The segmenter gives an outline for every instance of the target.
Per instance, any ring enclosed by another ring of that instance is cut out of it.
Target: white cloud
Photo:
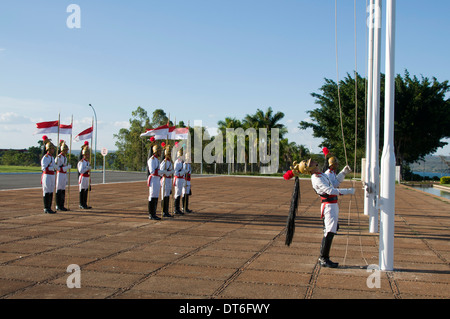
[[[27,117],[21,115],[14,112],[7,112],[3,113],[0,113],[0,124],[5,124],[9,125],[16,124],[26,124],[31,123],[31,119]]]
[[[111,124],[115,127],[120,128],[129,128],[130,126],[130,125],[129,121],[116,121]]]

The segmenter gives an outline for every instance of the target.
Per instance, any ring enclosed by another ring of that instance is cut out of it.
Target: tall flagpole
[[[72,142],[73,124],[73,116],[72,114],[71,123],[71,129],[70,140],[70,144],[69,157],[68,155],[69,163],[67,164],[71,165],[71,160]],[[69,211],[70,209],[70,189],[71,181],[71,167],[69,168],[68,183],[68,199],[67,204]]]
[[[59,153],[60,145],[60,112],[58,115],[58,126],[57,139],[56,148],[54,156],[55,163],[56,163],[56,159]],[[56,201],[57,184],[57,176],[58,172],[55,172],[54,179],[55,177],[55,187],[54,192],[55,196],[55,200]],[[57,203],[55,202],[55,205],[57,206]],[[56,207],[55,209],[56,212]]]
[[[88,196],[87,206],[89,206],[90,201],[91,185],[91,181],[92,169],[91,170],[89,176]],[[93,135],[94,135],[92,131],[91,138],[91,149],[89,153],[90,154],[89,165],[92,165],[92,151]],[[94,126],[94,118],[92,118],[92,129]],[[92,166],[90,167],[92,168]]]
[[[366,156],[365,179],[364,215],[370,215],[371,205],[370,199],[371,187],[370,183],[371,179],[370,177],[371,171],[371,146],[372,108],[373,77],[373,46],[374,24],[374,16],[373,11],[374,5],[373,0],[370,0],[368,9],[370,10],[369,17],[367,22],[369,31],[368,52],[368,64],[367,97],[367,115],[366,134]]]
[[[380,214],[379,257],[380,269],[386,271],[392,271],[394,258],[394,227],[395,205],[395,167],[394,138],[394,119],[395,97],[395,30],[396,0],[387,0],[386,5],[386,65],[385,100],[384,146],[381,163],[381,178],[380,191],[381,207]]]
[[[381,0],[375,0],[374,13],[374,51],[373,74],[372,118],[371,145],[371,158],[369,159],[371,163],[371,192],[369,198],[369,205],[371,205],[369,212],[369,229],[370,233],[378,233],[379,189],[379,133],[380,111],[380,79],[381,45],[381,21],[382,17],[381,10]]]

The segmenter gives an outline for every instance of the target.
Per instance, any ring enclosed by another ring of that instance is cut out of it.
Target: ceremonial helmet
[[[87,156],[89,156],[90,152],[89,145],[90,144],[86,141],[84,145],[80,148],[82,148],[82,155]]]
[[[51,149],[55,149],[55,146],[53,145],[54,144],[48,141],[45,145],[45,150],[48,151]]]
[[[164,149],[164,156],[166,157],[170,157],[171,155],[171,150],[169,145],[166,145]]]
[[[61,140],[60,143],[60,148],[62,152],[70,150],[69,149],[69,148],[64,140]]]
[[[298,169],[301,174],[311,174],[311,159],[312,161],[311,157],[309,160],[305,160],[301,161],[298,165]]]
[[[157,145],[154,145],[152,148],[153,153],[156,153],[161,150],[161,146]]]
[[[329,167],[334,167],[338,165],[338,161],[336,157],[333,156],[328,159],[328,163]]]

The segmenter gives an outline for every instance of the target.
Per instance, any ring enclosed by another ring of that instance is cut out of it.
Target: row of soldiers
[[[65,207],[66,188],[68,180],[68,173],[71,167],[67,156],[69,149],[65,141],[61,140],[59,146],[60,152],[55,158],[56,147],[47,136],[43,136],[44,148],[44,155],[41,161],[42,176],[41,181],[43,192],[44,212],[50,214],[56,213],[52,210],[53,194],[56,188],[56,197],[55,199],[57,211],[68,211]],[[78,185],[79,183],[79,207],[82,209],[91,209],[88,205],[88,193],[90,186],[90,175],[91,167],[89,162],[90,156],[90,151],[88,141],[82,147],[81,157],[77,165],[79,176]]]
[[[164,158],[160,163],[159,159],[163,150],[161,146],[155,144],[151,149],[153,153],[148,160],[148,177],[147,184],[149,188],[148,210],[150,219],[157,220],[162,219],[157,216],[157,206],[160,193],[162,194],[163,213],[163,217],[174,217],[169,212],[170,196],[174,187],[174,214],[179,215],[192,212],[189,208],[189,198],[192,194],[191,187],[191,176],[192,168],[189,159],[189,153],[183,157],[183,151],[181,148],[177,153],[177,159],[173,164],[169,147],[164,148]],[[68,181],[67,174],[71,168],[67,155],[69,149],[67,145],[64,141],[60,141],[60,153],[55,157],[56,148],[48,137],[44,136],[45,153],[41,160],[42,176],[41,181],[43,192],[44,208],[44,212],[50,214],[56,213],[52,210],[53,194],[56,188],[56,211],[68,211],[65,207],[65,198],[67,182]],[[79,209],[91,209],[88,205],[88,200],[91,180],[90,173],[92,168],[90,165],[90,151],[88,141],[83,146],[77,166],[79,177],[78,181],[79,189]]]
[[[163,148],[158,145],[154,145],[151,149],[153,154],[148,158],[148,177],[147,184],[149,188],[148,210],[150,219],[157,220],[161,219],[157,215],[157,204],[161,192],[163,207],[163,217],[174,217],[169,212],[170,197],[173,187],[174,191],[174,215],[182,215],[193,212],[189,208],[189,198],[192,194],[191,187],[191,174],[192,170],[189,153],[187,153],[183,157],[183,149],[177,150],[177,160],[173,163],[171,157],[171,151],[169,145]],[[160,163],[160,159],[163,151],[164,159]]]

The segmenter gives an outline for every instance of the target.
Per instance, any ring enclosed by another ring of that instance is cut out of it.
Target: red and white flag
[[[37,129],[34,134],[43,134],[54,133],[58,133],[58,131],[59,121],[50,121],[48,122],[44,122],[36,123],[36,127]]]
[[[169,125],[167,124],[165,125],[164,125],[154,129],[149,129],[144,133],[141,134],[140,137],[154,136],[156,141],[157,140],[168,139],[169,129]]]
[[[173,140],[183,140],[188,139],[189,132],[189,128],[176,128],[175,126],[169,128],[169,134],[168,139]]]
[[[68,134],[68,135],[72,134],[72,124],[68,125],[60,124],[60,128],[59,133],[62,134]]]
[[[78,135],[73,139],[78,142],[78,141],[87,140],[92,138],[93,128],[94,127],[91,127],[87,129],[78,134]]]

